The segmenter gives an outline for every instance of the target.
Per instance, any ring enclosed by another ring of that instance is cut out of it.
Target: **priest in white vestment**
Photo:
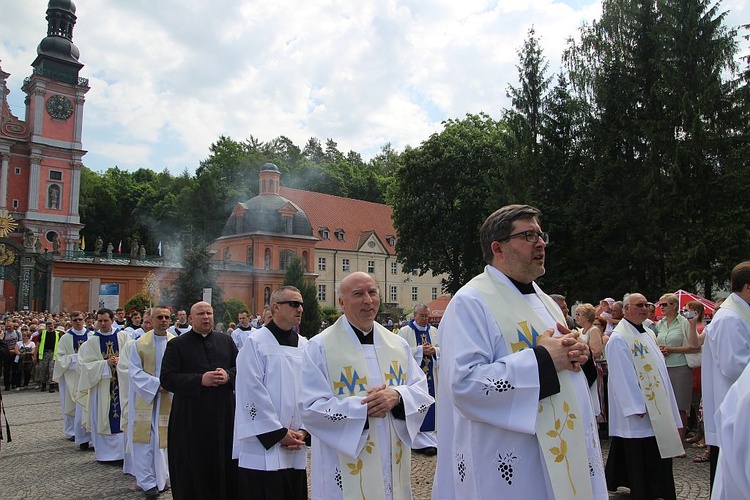
[[[249,313],[246,309],[238,313],[238,323],[236,328],[231,333],[231,337],[240,351],[244,343],[254,329],[251,325]]]
[[[125,456],[125,436],[121,428],[123,398],[127,398],[120,387],[120,382],[127,377],[127,367],[118,365],[121,351],[127,347],[130,337],[125,331],[113,329],[113,312],[105,308],[97,311],[98,330],[80,347],[78,354],[78,365],[80,373],[76,401],[84,405],[84,426],[91,434],[91,442],[95,449],[97,461],[114,463],[119,465]]]
[[[750,429],[750,368],[749,364],[738,379],[730,388],[724,400],[715,415],[715,420],[720,450],[718,466],[711,496],[712,500],[733,500],[747,497],[750,491]]]
[[[718,458],[720,454],[720,446],[715,415],[730,388],[750,362],[750,261],[746,261],[735,266],[730,275],[730,287],[731,293],[716,312],[712,321],[706,326],[701,367],[704,425],[706,444],[711,445],[710,454],[710,477],[713,484]]]
[[[85,327],[83,313],[79,311],[73,311],[71,315],[72,327],[59,340],[56,353],[53,380],[59,384],[61,402],[65,432],[68,437],[72,436],[76,444],[83,450],[87,449],[90,438],[89,434],[83,427],[83,406],[76,403],[74,399],[78,384],[79,375],[78,370],[78,350],[89,337],[89,330]]]
[[[173,395],[161,387],[160,378],[162,360],[167,343],[175,336],[167,332],[171,313],[167,307],[155,307],[151,315],[153,329],[140,336],[138,340],[130,344],[129,371],[130,376],[127,433],[127,437],[137,484],[145,493],[146,497],[155,497],[169,485],[169,479],[167,453],[167,428]]]
[[[481,230],[482,253],[489,266],[454,295],[439,326],[441,349],[437,412],[438,456],[432,499],[494,499],[503,498],[548,499],[607,498],[598,434],[588,389],[596,378],[596,370],[586,344],[568,330],[560,307],[537,287],[533,280],[544,274],[545,250],[549,236],[540,229],[538,209],[525,205],[510,205],[497,210],[486,219]]]
[[[284,286],[271,293],[270,303],[273,313],[273,319],[243,339],[244,347],[240,349],[237,359],[237,370],[233,457],[239,460],[238,482],[239,498],[252,498],[260,500],[307,500],[307,447],[305,443],[309,435],[303,428],[298,405],[300,395],[302,355],[308,341],[293,330],[300,325],[304,304],[300,291],[292,286]],[[244,312],[245,325],[249,327],[249,316]],[[239,320],[243,322],[243,312]]]
[[[377,284],[369,274],[355,271],[340,282],[339,304],[345,313],[331,326],[310,340],[303,356],[302,375],[301,415],[304,427],[312,434],[311,465],[312,498],[322,500],[362,498],[405,500],[411,497],[411,448],[427,411],[434,400],[428,393],[425,375],[414,359],[407,343],[375,321],[380,300]]]
[[[685,455],[678,429],[683,426],[663,355],[650,333],[642,324],[649,314],[648,302],[642,294],[634,293],[624,298],[624,317],[615,327],[605,348],[609,372],[609,431],[611,442],[605,473],[609,491],[615,491],[621,486],[630,488],[630,497],[634,500],[661,498],[665,500],[676,500],[676,493],[671,458]]]
[[[398,331],[398,335],[408,342],[415,360],[426,375],[429,394],[436,399],[437,378],[439,367],[439,355],[440,351],[438,329],[429,324],[429,307],[424,304],[417,304],[414,309],[414,318]],[[426,415],[419,432],[413,443],[413,451],[429,456],[437,455],[437,440],[435,408],[437,403],[431,406]]]

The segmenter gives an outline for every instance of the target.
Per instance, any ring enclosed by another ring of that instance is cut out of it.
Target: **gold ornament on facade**
[[[12,264],[15,260],[16,255],[12,248],[8,248],[5,244],[0,244],[0,266],[7,266]]]
[[[6,209],[0,209],[0,237],[5,238],[18,227],[18,224],[9,213]]]

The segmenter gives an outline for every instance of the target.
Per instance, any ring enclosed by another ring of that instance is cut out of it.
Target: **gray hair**
[[[269,300],[269,304],[273,305],[273,304],[284,300],[286,291],[296,292],[301,294],[300,290],[295,287],[290,285],[286,285],[279,288],[273,291],[271,295]]]

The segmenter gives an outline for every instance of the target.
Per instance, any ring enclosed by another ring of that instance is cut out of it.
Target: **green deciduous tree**
[[[398,259],[406,269],[417,269],[423,273],[429,270],[436,274],[447,273],[448,277],[443,284],[444,290],[453,293],[483,267],[479,240],[479,228],[489,213],[509,200],[504,172],[503,125],[484,114],[467,116],[462,120],[446,120],[442,132],[434,134],[417,148],[407,150],[402,155],[388,195],[389,203],[393,208],[393,222],[399,236],[397,243]]]

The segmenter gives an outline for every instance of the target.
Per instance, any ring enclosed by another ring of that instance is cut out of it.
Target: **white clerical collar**
[[[76,335],[82,335],[86,332],[85,328],[81,330],[71,329],[74,333]]]
[[[429,323],[428,325],[423,327],[414,322],[413,324],[416,329],[423,332],[428,330],[429,328]]]
[[[108,336],[112,335],[116,332],[115,331],[114,329],[108,332],[104,332],[100,330],[99,332],[101,335]]]

